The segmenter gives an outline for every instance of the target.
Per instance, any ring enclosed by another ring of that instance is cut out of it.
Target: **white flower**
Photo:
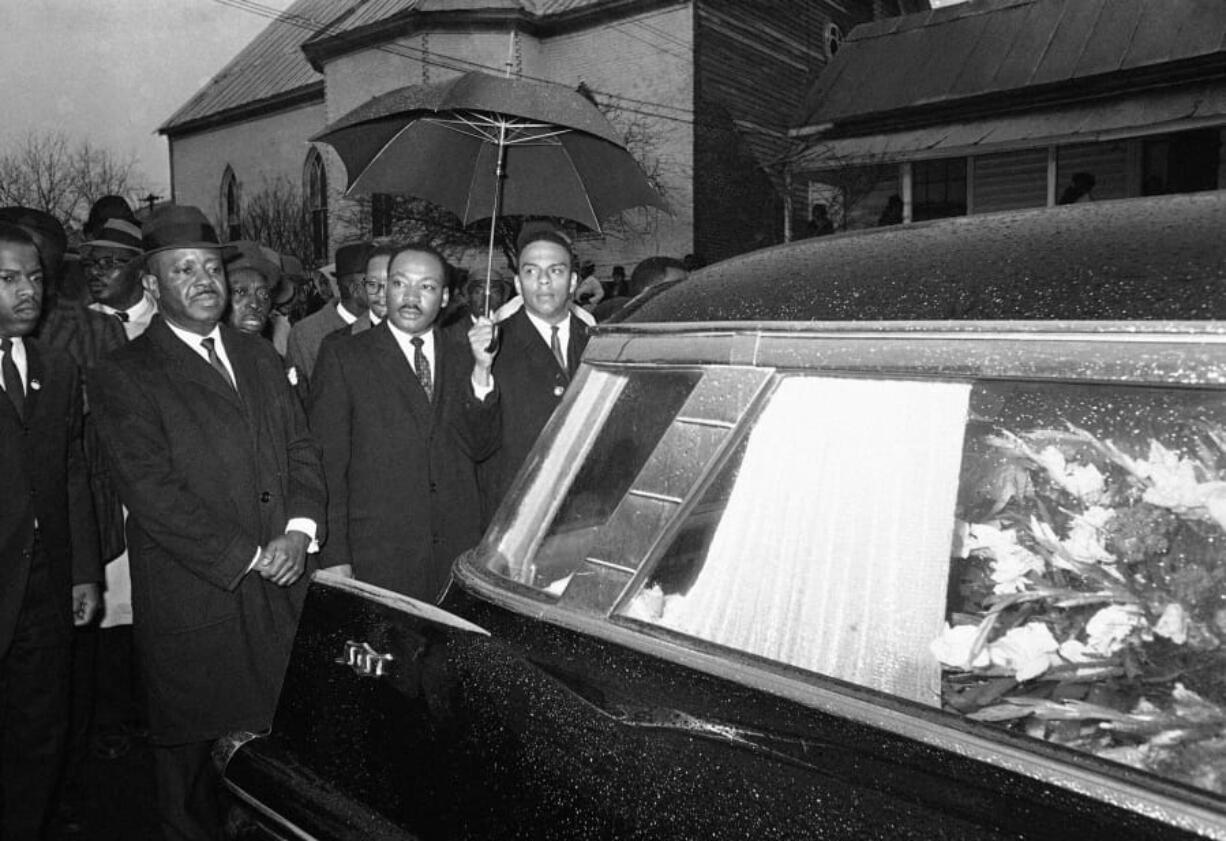
[[[951,627],[947,622],[941,636],[930,643],[930,651],[943,665],[964,670],[987,667],[990,663],[990,657],[986,649],[979,650],[973,662],[970,659],[971,649],[980,629],[975,625],[963,625]]]
[[[286,371],[287,378],[291,386],[297,386],[299,379],[297,370],[295,366],[290,366]]]
[[[1110,656],[1122,648],[1128,636],[1136,629],[1147,627],[1147,623],[1139,606],[1114,604],[1101,609],[1088,621],[1085,629],[1088,639],[1088,648],[1102,656]]]
[[[1036,458],[1055,483],[1083,502],[1094,502],[1102,498],[1105,488],[1104,477],[1094,464],[1086,465],[1067,462],[1062,452],[1054,446],[1048,446],[1036,454]]]
[[[1154,628],[1155,633],[1171,640],[1177,644],[1183,644],[1187,641],[1188,623],[1187,612],[1179,602],[1172,602],[1167,605]]]
[[[1017,680],[1026,681],[1041,675],[1052,664],[1059,647],[1046,624],[1039,622],[1031,622],[1023,626],[1012,629],[1001,638],[987,646],[992,664],[1014,671]]]
[[[1138,472],[1153,483],[1144,492],[1143,499],[1152,504],[1181,512],[1202,506],[1202,488],[1196,477],[1195,463],[1166,448],[1156,440],[1151,440],[1148,461],[1137,461]]]
[[[1102,529],[1114,514],[1114,510],[1098,506],[1092,506],[1072,520],[1068,538],[1060,543],[1073,558],[1083,563],[1114,563],[1116,559],[1105,547],[1102,537]]]
[[[1027,582],[1026,576],[1033,572],[1041,572],[1045,569],[1043,559],[1017,544],[1017,534],[1013,529],[1001,530],[989,524],[980,523],[969,526],[962,548],[968,554],[977,552],[988,555],[992,560],[992,576],[995,594],[1017,593],[1025,589]]]

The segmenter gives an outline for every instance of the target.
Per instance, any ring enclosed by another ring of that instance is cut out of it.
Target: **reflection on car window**
[[[992,382],[975,384],[785,378],[685,516],[622,615],[1093,754],[1226,795],[1226,421],[1220,395],[1207,391],[1107,386]]]
[[[591,446],[582,457],[581,466],[559,504],[544,538],[534,554],[532,568],[525,582],[556,595],[563,591],[571,575],[588,554],[601,528],[627,492],[700,378],[700,372],[692,371],[640,371],[627,378]]]
[[[950,524],[957,487],[959,461],[970,386],[958,383],[795,377],[784,379],[709,493],[694,510],[658,566],[657,577],[629,607],[629,615],[748,652],[933,705],[939,701],[940,667],[927,656],[927,643],[943,626]]]

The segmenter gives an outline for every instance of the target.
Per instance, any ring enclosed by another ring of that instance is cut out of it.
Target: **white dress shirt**
[[[392,334],[413,371],[417,373],[415,361],[416,349],[412,343],[413,336],[397,327],[394,323],[388,322]],[[430,367],[432,382],[437,390],[437,382],[435,382],[437,367],[435,357],[435,350],[434,331],[432,329],[421,335],[423,352]]]
[[[222,340],[219,326],[215,325],[212,331],[206,335],[202,335],[182,329],[167,320],[166,323],[173,333],[208,364],[208,352],[201,342],[208,337],[214,339],[214,350],[229,373],[233,382],[237,384],[237,379]],[[309,518],[295,517],[288,520],[285,532],[298,531],[306,535],[310,542],[307,552],[314,553],[319,549],[316,539],[317,525],[315,521]],[[248,569],[253,569],[259,560],[261,549],[257,548],[256,555]]]
[[[91,303],[88,308],[109,315],[114,315],[119,312],[126,312],[128,319],[122,323],[128,339],[132,340],[141,335],[147,328],[157,310],[156,299],[146,290],[140,301],[126,310],[120,310],[102,303]]]
[[[563,360],[569,366],[568,351],[571,325],[569,315],[556,325],[551,324],[540,318],[525,308],[525,314],[542,338],[547,347],[552,347],[552,329],[555,325],[558,329],[557,333]]]

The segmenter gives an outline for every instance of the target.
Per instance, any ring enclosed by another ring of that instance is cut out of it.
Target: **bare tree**
[[[123,196],[134,204],[145,190],[133,155],[121,156],[84,138],[76,138],[59,131],[30,131],[0,152],[0,204],[29,206],[50,213],[70,228],[79,228],[87,217],[90,206],[100,197],[111,194]]]
[[[306,266],[314,267],[311,220],[301,192],[289,178],[283,176],[265,180],[258,191],[244,194],[240,214],[242,237],[263,243],[280,253],[295,256]]]

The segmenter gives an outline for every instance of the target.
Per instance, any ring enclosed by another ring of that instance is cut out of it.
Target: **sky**
[[[218,0],[5,0],[5,24],[0,29],[0,62],[8,82],[0,126],[0,149],[29,131],[60,130],[74,137],[86,137],[122,156],[134,155],[144,184],[164,196],[170,191],[167,140],[155,133],[158,126],[226,64],[270,20]],[[261,0],[260,6],[284,11],[293,0]]]

